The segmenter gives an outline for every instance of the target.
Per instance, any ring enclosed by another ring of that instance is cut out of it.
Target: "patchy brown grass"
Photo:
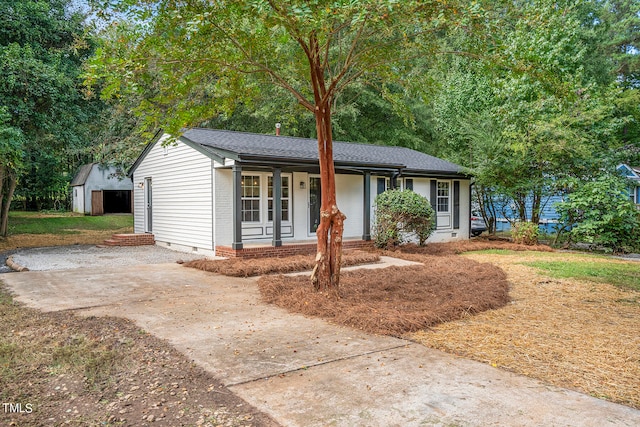
[[[424,266],[391,267],[375,270],[357,270],[342,273],[339,296],[314,292],[307,276],[266,276],[259,279],[258,283],[263,299],[293,312],[324,318],[334,323],[349,326],[369,332],[396,336],[426,328],[444,322],[465,317],[487,310],[501,307],[509,301],[508,291],[509,287],[506,276],[499,268],[460,257],[423,257]]]
[[[428,346],[473,359],[520,374],[532,377],[557,386],[574,389],[594,396],[640,409],[640,391],[638,380],[640,376],[640,292],[611,285],[584,280],[551,278],[541,270],[521,264],[527,262],[544,260],[555,261],[602,263],[630,263],[640,268],[638,262],[593,257],[585,254],[520,252],[503,254],[479,253],[464,255],[467,259],[482,262],[489,262],[505,271],[511,286],[512,303],[498,310],[489,311],[443,324],[409,335],[409,337]]]
[[[277,426],[276,422],[235,395],[220,382],[176,350],[168,343],[141,330],[130,320],[106,317],[80,317],[69,311],[44,313],[14,302],[4,287],[0,286],[0,361],[0,401],[15,406],[19,404],[24,413],[4,409],[0,417],[0,426],[196,426]]]
[[[111,230],[79,230],[73,234],[22,234],[12,235],[6,238],[0,238],[0,251],[13,250],[20,248],[42,247],[49,246],[62,246],[92,244],[100,244],[105,240],[111,237],[113,233],[127,232],[131,232],[130,228],[125,229]]]
[[[315,264],[315,260],[314,256],[297,255],[288,257],[278,258],[242,259],[237,258],[233,259],[217,260],[202,259],[185,262],[185,266],[224,275],[238,277],[250,277],[271,274],[282,274],[312,270]],[[374,263],[379,262],[380,258],[378,254],[356,250],[351,251],[346,251],[342,256],[342,267],[357,265]]]

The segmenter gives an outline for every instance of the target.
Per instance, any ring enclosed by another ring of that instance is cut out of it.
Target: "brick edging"
[[[228,246],[216,246],[216,256],[231,258],[243,258],[280,257],[284,257],[296,255],[312,255],[316,253],[317,247],[316,243],[310,243],[306,244],[288,244],[278,247],[270,246],[252,247],[235,250]],[[343,244],[343,249],[368,249],[373,247],[372,241],[345,241]]]

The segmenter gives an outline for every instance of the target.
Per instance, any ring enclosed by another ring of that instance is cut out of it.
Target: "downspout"
[[[216,191],[215,181],[215,161],[211,158],[211,198],[212,202],[211,206],[212,224],[212,243],[213,255],[217,257],[216,238],[216,199],[215,195]]]
[[[471,217],[472,212],[471,208],[472,204],[472,188],[475,184],[475,182],[471,180],[470,179],[469,192],[469,202],[468,207],[469,205],[468,225],[468,239],[471,239]]]
[[[395,190],[397,188],[396,181],[399,176],[401,176],[401,170],[397,170],[392,173],[390,180],[390,186],[392,190]]]

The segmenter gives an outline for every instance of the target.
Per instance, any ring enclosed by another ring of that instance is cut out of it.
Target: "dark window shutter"
[[[406,180],[405,178],[405,189],[412,190],[413,190],[413,179],[411,179],[407,178]]]
[[[434,217],[437,227],[437,180],[431,180],[430,185],[430,200],[431,206],[434,212]]]
[[[377,178],[377,194],[380,194],[384,192],[385,190],[385,178]]]
[[[460,229],[460,181],[454,181],[453,184],[453,229]]]

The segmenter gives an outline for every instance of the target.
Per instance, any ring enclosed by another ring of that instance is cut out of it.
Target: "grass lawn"
[[[133,226],[133,219],[132,215],[117,215],[89,216],[73,213],[55,213],[51,214],[36,212],[32,212],[14,211],[9,214],[9,235],[24,234],[70,234],[79,233],[83,230],[116,230]]]
[[[523,263],[541,270],[546,274],[554,278],[573,278],[582,280],[586,280],[626,287],[640,291],[640,263],[632,264],[627,263],[599,262],[573,261],[535,261]]]
[[[12,211],[9,215],[9,237],[0,239],[0,251],[32,247],[53,246],[83,244],[99,244],[109,237],[114,233],[133,233],[133,216],[129,214],[122,214],[98,216],[87,216],[70,212],[56,213]]]

